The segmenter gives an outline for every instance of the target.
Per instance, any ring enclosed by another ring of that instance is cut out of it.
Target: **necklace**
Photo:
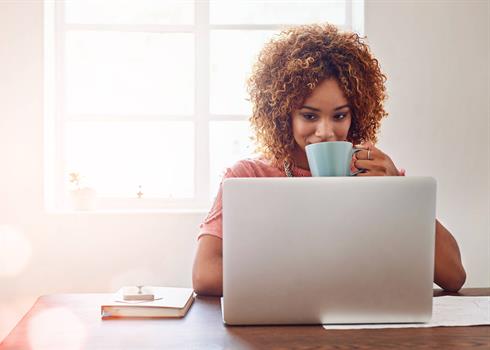
[[[289,163],[285,160],[284,161],[284,170],[287,177],[294,177],[294,174],[293,176],[292,171]]]

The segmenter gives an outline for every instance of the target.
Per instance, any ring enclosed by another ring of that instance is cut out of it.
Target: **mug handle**
[[[350,173],[350,176],[356,176],[357,174],[365,172],[365,169],[360,169],[352,173]],[[351,157],[356,153],[362,150],[363,149],[359,149],[353,148],[353,150],[351,154]]]

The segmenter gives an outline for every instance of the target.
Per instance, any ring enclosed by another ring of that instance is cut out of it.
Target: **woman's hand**
[[[396,167],[390,157],[374,146],[373,142],[367,142],[355,147],[362,150],[357,152],[353,155],[353,166],[357,169],[364,169],[363,172],[358,174],[357,176],[398,176],[403,175]]]

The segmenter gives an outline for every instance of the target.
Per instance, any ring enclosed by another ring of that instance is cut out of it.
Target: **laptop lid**
[[[313,177],[309,178],[233,178],[225,180],[223,186],[223,297],[222,302],[224,323],[232,325],[273,324],[377,323],[426,322],[431,318],[434,259],[436,182],[430,177]]]

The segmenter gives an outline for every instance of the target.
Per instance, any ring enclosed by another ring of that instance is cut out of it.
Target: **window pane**
[[[69,31],[66,37],[66,106],[68,113],[83,114],[192,114],[194,103],[194,43],[193,34],[104,32],[90,31]]]
[[[244,158],[255,156],[253,151],[255,147],[254,143],[250,139],[253,134],[248,121],[222,121],[218,122],[210,122],[210,195],[210,199],[214,199],[216,195],[223,175],[226,168],[231,166],[237,161]]]
[[[194,20],[194,2],[191,0],[104,0],[71,0],[64,2],[66,19],[66,23],[95,24],[192,24]]]
[[[212,0],[210,3],[210,20],[212,24],[301,24],[323,22],[327,22],[341,25],[345,24],[345,0],[263,0],[259,1],[243,0]]]
[[[144,197],[189,198],[194,196],[194,127],[193,122],[69,122],[66,129],[66,176],[72,172],[79,172],[89,185],[95,188],[99,196],[108,197],[126,197],[135,198],[141,184]]]
[[[210,93],[210,108],[212,114],[236,114],[249,115],[251,111],[251,104],[246,100],[248,97],[246,90],[246,81],[249,76],[258,54],[266,42],[271,39],[275,32],[271,31],[263,31],[255,30],[251,31],[235,30],[216,30],[211,32],[211,53],[210,62],[211,66],[210,81],[211,88]]]

